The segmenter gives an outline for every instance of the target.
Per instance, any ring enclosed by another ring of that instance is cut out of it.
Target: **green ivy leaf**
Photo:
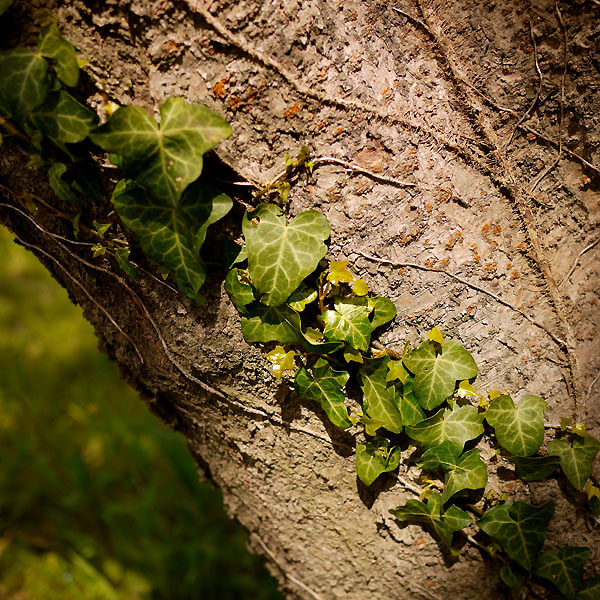
[[[38,47],[40,54],[46,58],[52,59],[55,63],[56,75],[64,84],[70,87],[75,87],[79,79],[79,68],[76,51],[73,45],[61,35],[55,23],[50,23],[42,28],[39,36]]]
[[[398,467],[401,456],[401,449],[397,447],[390,448],[390,440],[382,437],[375,437],[373,441],[369,441],[363,444],[358,445],[356,449],[356,465],[357,475],[364,484],[370,486],[383,472],[390,472],[394,470]]]
[[[481,459],[479,450],[475,448],[461,455],[462,448],[453,442],[447,441],[440,445],[429,449],[424,453],[419,465],[426,470],[435,470],[442,469],[446,474],[442,502],[446,503],[450,497],[464,489],[479,489],[485,487],[488,477],[485,464]]]
[[[550,581],[570,600],[574,600],[582,583],[583,573],[583,568],[589,557],[590,553],[590,549],[586,547],[567,547],[562,549],[558,552],[551,550],[542,553],[539,557],[535,565],[534,574]]]
[[[389,299],[385,297],[372,297],[367,299],[369,307],[372,309],[371,322],[371,326],[373,330],[387,323],[395,318],[397,314],[397,309],[393,302]]]
[[[554,440],[549,443],[547,450],[549,455],[559,457],[562,470],[575,488],[582,491],[586,480],[592,475],[593,462],[597,453],[600,451],[600,441],[593,437],[588,435],[584,437],[575,435],[571,445],[567,440]]]
[[[223,241],[221,249],[221,262],[226,268],[231,269],[235,264],[239,264],[247,260],[247,250],[245,246],[242,246],[228,239]]]
[[[388,373],[386,377],[386,381],[391,381],[398,380],[403,384],[410,376],[408,372],[405,368],[401,360],[389,360],[388,365]]]
[[[42,57],[24,48],[17,48],[0,52],[0,107],[7,117],[15,117],[18,121],[27,113],[41,104],[44,100],[50,88],[50,79],[48,75],[49,65]]]
[[[272,341],[276,341],[282,344],[300,344],[301,336],[300,330],[296,326],[297,322],[294,315],[298,316],[291,308],[286,305],[274,307],[268,307],[261,304],[249,309],[246,315],[241,318],[241,328],[243,336],[248,343],[259,342],[264,343]]]
[[[181,98],[168,98],[160,108],[161,122],[159,127],[154,119],[141,107],[129,106],[119,108],[106,123],[90,134],[90,139],[106,151],[119,155],[122,159],[122,167],[126,176],[147,189],[156,197],[174,207],[189,184],[197,179],[202,170],[204,154],[231,134],[231,128],[225,120],[202,104],[188,104]]]
[[[426,341],[420,347],[404,357],[403,360],[405,367],[415,375],[415,381],[414,392],[423,407],[427,410],[435,408],[452,395],[458,380],[469,379],[476,376],[478,371],[476,364],[470,353],[462,346],[458,340],[448,340],[441,347],[441,355],[436,353],[434,342]]]
[[[302,312],[306,306],[318,298],[318,292],[302,284],[299,289],[292,293],[288,301],[288,305],[297,312]]]
[[[48,95],[45,101],[32,113],[32,121],[46,136],[54,142],[63,143],[76,143],[84,140],[95,126],[97,121],[97,114],[78,102],[67,91],[62,90]]]
[[[224,282],[224,288],[239,313],[244,314],[246,313],[246,306],[255,301],[254,292],[252,286],[244,282],[240,276],[242,272],[240,269],[234,268],[228,272]]]
[[[516,591],[522,588],[524,578],[519,566],[513,561],[512,561],[502,566],[500,570],[500,576],[503,582],[511,589]]]
[[[465,512],[452,504],[447,511],[442,512],[442,498],[440,494],[436,492],[429,497],[427,503],[414,499],[407,500],[406,504],[390,511],[399,521],[413,521],[422,522],[432,527],[436,534],[448,548],[451,548],[453,534],[471,524],[471,517]]]
[[[317,211],[311,210],[303,212],[288,224],[280,208],[271,204],[261,204],[251,213],[244,216],[242,226],[247,245],[250,277],[259,295],[268,306],[277,306],[283,304],[300,284],[304,278],[314,271],[328,249],[324,243],[330,235],[329,223],[324,215]]]
[[[550,456],[546,457],[538,456],[533,457],[511,457],[511,460],[515,463],[519,477],[527,482],[536,481],[544,479],[553,473],[557,468],[560,463],[560,459],[556,456]]]
[[[402,393],[398,392],[396,398],[402,418],[403,425],[407,426],[414,425],[423,421],[426,416],[415,395],[410,391],[406,391],[408,387],[405,383],[404,388],[406,389]]]
[[[576,600],[597,600],[600,596],[600,576],[594,576],[596,577],[589,578],[583,581],[583,585],[576,597]]]
[[[129,259],[130,253],[130,248],[118,248],[115,252],[115,257],[119,266],[123,271],[123,272],[132,277],[140,277],[141,274],[137,267],[131,263]]]
[[[355,349],[350,346],[346,346],[344,350],[343,357],[345,361],[349,363],[351,362],[355,362],[360,364],[364,364],[364,359],[363,354],[359,351]]]
[[[1,15],[12,5],[13,1],[14,0],[0,0],[0,15]]]
[[[409,437],[423,444],[427,448],[440,445],[447,440],[454,443],[462,449],[466,441],[476,438],[483,433],[483,418],[473,406],[466,405],[460,407],[456,406],[452,409],[441,409],[431,417],[413,426],[406,426],[406,432]]]
[[[162,200],[152,196],[140,187],[132,187],[133,183],[123,179],[117,185],[113,193],[112,201],[119,216],[127,228],[134,232],[141,246],[148,256],[173,271],[179,289],[190,298],[195,298],[206,277],[206,270],[199,256],[199,248],[205,236],[207,227],[223,216],[233,205],[229,197],[200,182],[195,183],[187,188],[181,199],[174,204],[170,200]]]
[[[335,341],[343,341],[348,343],[356,349],[366,351],[369,346],[372,327],[369,317],[371,310],[367,303],[366,299],[356,298],[343,298],[335,301],[334,306],[334,310],[328,310],[323,314],[324,330],[324,335],[328,340]]]
[[[545,540],[548,524],[554,513],[555,505],[551,500],[538,508],[523,501],[517,501],[512,505],[504,503],[493,507],[478,521],[480,528],[491,537],[498,541],[509,557],[528,570],[531,571],[536,560],[537,555]]]
[[[544,411],[546,407],[546,402],[538,396],[528,395],[522,398],[516,408],[511,396],[501,395],[492,402],[486,414],[486,420],[494,428],[497,439],[501,446],[514,455],[523,457],[533,455],[540,447],[544,438]]]
[[[359,380],[364,396],[365,411],[369,417],[384,424],[385,428],[394,433],[401,433],[403,425],[403,418],[397,400],[396,388],[386,382],[388,357],[368,360],[360,370],[358,374]]]
[[[70,184],[66,182],[63,178],[67,171],[67,166],[61,162],[54,162],[48,169],[49,183],[50,187],[58,198],[65,202],[76,204],[80,203],[80,199],[73,191]]]
[[[384,427],[384,423],[371,418],[364,414],[360,416],[359,422],[365,427],[365,433],[369,436],[375,436],[378,429]]]
[[[298,394],[305,399],[311,399],[319,403],[326,413],[332,423],[338,427],[345,428],[352,426],[345,404],[345,396],[342,390],[350,377],[347,371],[334,371],[325,359],[319,358],[312,369],[312,377],[303,367],[297,372],[295,380],[295,387]]]

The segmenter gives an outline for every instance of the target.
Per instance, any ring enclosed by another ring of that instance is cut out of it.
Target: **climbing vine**
[[[263,201],[245,213],[242,222],[243,243],[229,253],[224,287],[240,316],[242,334],[247,342],[261,345],[274,378],[288,378],[299,396],[320,406],[335,427],[352,430],[363,440],[356,446],[356,472],[362,486],[371,486],[382,474],[396,470],[403,459],[418,463],[428,483],[420,495],[391,511],[396,520],[422,523],[453,555],[459,552],[454,536],[466,528],[479,527],[477,545],[499,562],[501,579],[512,589],[519,589],[526,578],[535,577],[556,588],[566,599],[589,600],[600,596],[600,576],[583,577],[590,548],[574,547],[543,551],[547,528],[555,509],[554,501],[538,506],[519,500],[511,504],[492,490],[485,494],[489,470],[479,448],[490,447],[513,464],[519,477],[527,483],[562,473],[572,487],[586,495],[591,513],[600,515],[600,490],[591,470],[600,442],[579,425],[563,419],[558,437],[543,447],[545,400],[526,394],[516,404],[510,396],[494,390],[483,393],[474,386],[479,369],[469,351],[457,339],[447,339],[436,327],[414,348],[407,343],[400,353],[376,343],[377,334],[398,317],[392,300],[370,294],[367,283],[348,268],[348,261],[327,259],[330,225],[322,213],[309,209],[289,221],[286,210],[292,176],[302,171],[313,174],[309,148],[303,147],[295,160],[287,157],[283,176],[256,194],[255,200],[277,197],[273,202]],[[90,249],[94,257],[109,252],[127,277],[140,277],[140,271],[129,259],[130,246],[109,234],[111,223],[79,224],[83,203],[103,198],[99,167],[90,153],[105,151],[123,175],[112,191],[112,204],[122,223],[163,274],[171,274],[180,292],[201,303],[207,268],[200,255],[208,227],[223,218],[234,205],[230,197],[200,180],[204,154],[233,133],[225,120],[205,106],[170,97],[160,106],[160,124],[138,106],[112,108],[106,123],[99,125],[97,114],[74,96],[79,77],[79,64],[75,50],[52,22],[42,25],[36,52],[21,47],[0,52],[0,124],[7,137],[27,146],[33,165],[45,168],[61,209],[73,222],[74,236],[83,228],[97,239]],[[361,388],[361,401],[353,401],[347,390]],[[10,6],[10,1],[0,2],[0,14]]]

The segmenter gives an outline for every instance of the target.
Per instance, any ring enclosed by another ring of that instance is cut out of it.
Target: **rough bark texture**
[[[284,151],[294,155],[305,142],[317,156],[341,159],[372,174],[348,171],[338,164],[319,163],[312,181],[297,180],[291,195],[291,214],[310,208],[320,208],[332,223],[331,257],[349,259],[374,292],[391,297],[400,314],[380,340],[399,349],[434,326],[463,342],[479,362],[481,388],[542,395],[548,402],[547,421],[573,415],[600,434],[597,249],[600,220],[600,33],[600,7],[595,1],[509,0],[344,0],[111,1],[79,0],[56,6],[60,28],[89,62],[87,82],[91,104],[102,105],[102,92],[118,102],[139,104],[153,110],[173,94],[209,105],[230,120],[235,134],[217,149],[218,158],[249,182],[266,183],[281,168]],[[223,490],[228,512],[250,530],[252,550],[264,554],[288,597],[357,600],[368,598],[503,598],[507,592],[500,588],[496,568],[469,543],[458,561],[451,561],[429,535],[417,526],[400,527],[387,511],[414,495],[405,485],[419,472],[408,463],[367,490],[356,481],[353,456],[355,436],[334,430],[320,410],[299,400],[286,383],[278,385],[269,375],[260,350],[243,342],[236,313],[221,287],[224,274],[215,268],[206,288],[209,303],[201,308],[148,277],[125,283],[115,265],[78,247],[51,239],[14,211],[2,207],[0,217],[25,243],[37,246],[39,256],[95,325],[102,347],[156,413],[187,437],[192,451],[207,476]],[[581,497],[555,481],[524,486],[506,481],[506,469],[491,474],[490,487],[536,503],[554,498],[558,505],[549,545],[590,545],[596,567],[600,552],[598,526],[586,519]],[[25,168],[25,156],[6,143],[0,157],[3,203],[23,206],[28,193],[49,199],[44,173]],[[6,17],[7,45],[34,43],[33,4],[17,3]],[[36,218],[46,228],[70,237],[70,226],[41,209]],[[239,236],[240,207],[216,237]],[[81,218],[88,223],[109,211],[107,205],[90,208]],[[542,588],[532,587],[527,597],[544,596]],[[129,335],[129,341],[111,323],[106,313]]]

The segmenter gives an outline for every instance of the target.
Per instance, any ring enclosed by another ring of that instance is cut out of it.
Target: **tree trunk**
[[[478,388],[542,395],[548,403],[547,422],[571,415],[598,436],[600,430],[598,326],[598,240],[600,220],[600,46],[600,7],[596,1],[510,0],[352,0],[338,1],[254,0],[106,1],[52,2],[61,30],[86,60],[88,101],[99,109],[105,98],[155,109],[170,95],[205,103],[228,119],[234,131],[205,170],[206,176],[224,180],[235,176],[262,186],[282,169],[284,152],[295,155],[304,143],[317,158],[313,178],[294,181],[290,197],[292,215],[311,207],[321,210],[332,223],[331,258],[348,259],[374,292],[392,298],[400,314],[380,340],[399,349],[435,326],[473,351],[480,370]],[[455,562],[418,526],[400,526],[388,511],[415,495],[417,469],[407,462],[368,489],[357,481],[353,458],[357,435],[336,430],[317,406],[298,399],[287,382],[279,384],[270,376],[260,348],[244,343],[237,314],[222,288],[223,271],[214,268],[205,287],[207,305],[200,307],[145,274],[140,280],[126,279],[109,259],[92,257],[89,249],[50,236],[8,205],[24,210],[28,197],[52,201],[44,172],[27,166],[24,153],[5,141],[0,156],[0,219],[40,258],[94,324],[101,346],[158,416],[185,435],[203,473],[223,490],[227,511],[249,531],[252,550],[263,554],[288,597],[321,599],[504,598],[494,563],[468,542]],[[556,480],[526,485],[507,482],[501,468],[491,473],[489,487],[535,503],[555,499],[557,509],[549,545],[590,545],[595,566],[600,556],[599,530],[585,520],[580,497],[563,489]],[[16,1],[4,21],[6,46],[35,44],[34,10],[49,3]],[[35,217],[43,229],[73,239],[71,225],[42,207]],[[238,237],[241,202],[207,247],[226,237]],[[85,209],[81,224],[107,218],[108,201]],[[252,201],[232,186],[224,187],[239,201]],[[527,596],[545,595],[537,586]]]

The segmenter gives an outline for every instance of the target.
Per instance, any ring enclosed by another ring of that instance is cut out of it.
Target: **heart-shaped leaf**
[[[24,48],[16,48],[0,52],[0,108],[6,117],[14,117],[19,120],[27,113],[41,104],[44,100],[49,90],[50,84],[50,79],[48,75],[49,65],[42,57]]]
[[[538,508],[523,501],[517,501],[512,505],[504,503],[493,507],[478,521],[480,528],[491,537],[498,541],[507,555],[530,572],[535,562],[539,551],[544,543],[548,524],[554,513],[555,505],[551,500]]]
[[[189,186],[182,198],[174,205],[154,197],[142,188],[136,187],[130,182],[122,180],[114,189],[112,201],[119,216],[127,228],[134,232],[141,246],[148,256],[173,271],[180,290],[191,298],[195,298],[206,277],[206,271],[199,255],[199,245],[204,238],[207,226],[225,214],[232,206],[231,198],[216,190],[199,182]]]
[[[401,433],[403,424],[403,420],[397,400],[397,394],[396,389],[393,385],[386,382],[388,356],[383,358],[367,360],[359,372],[359,380],[364,396],[364,409],[368,416],[375,420],[384,424],[385,428],[394,433]]]
[[[494,429],[498,441],[503,448],[516,456],[531,456],[538,450],[544,440],[544,418],[543,414],[546,407],[546,402],[538,396],[528,395],[522,398],[516,408],[511,397],[506,395],[501,395],[492,402],[486,414],[486,420]]]
[[[52,60],[55,64],[56,75],[64,84],[70,87],[75,87],[79,79],[79,68],[76,51],[73,45],[61,35],[55,23],[50,23],[42,28],[39,37],[38,44],[38,48],[41,55]]]
[[[285,344],[299,344],[301,340],[301,335],[296,313],[286,305],[274,307],[269,307],[259,304],[248,309],[246,315],[241,318],[241,328],[244,338],[248,343],[259,342],[263,343],[275,341]]]
[[[324,242],[330,235],[329,223],[323,214],[314,210],[304,211],[288,224],[280,208],[271,204],[261,204],[251,213],[244,216],[242,226],[247,245],[250,276],[253,284],[264,303],[270,306],[277,306],[283,304],[307,276],[315,270],[320,260],[325,256],[327,248]]]
[[[524,577],[518,564],[511,560],[510,562],[502,566],[500,570],[500,576],[503,582],[511,589],[516,591],[522,588]]]
[[[44,134],[54,142],[63,143],[76,143],[84,140],[95,126],[97,121],[97,114],[78,102],[66,91],[62,90],[48,95],[45,101],[32,113],[32,121]]]
[[[330,341],[345,341],[356,349],[366,351],[369,346],[372,327],[369,317],[371,310],[365,298],[343,298],[335,301],[333,310],[328,310],[323,314],[324,330],[324,336]]]
[[[465,512],[452,504],[447,511],[442,512],[442,496],[438,493],[434,493],[428,499],[427,503],[414,499],[407,500],[406,504],[390,511],[399,521],[415,521],[424,523],[430,526],[447,547],[451,548],[453,534],[471,524],[471,517]]]
[[[320,404],[333,424],[342,428],[347,428],[352,425],[345,405],[345,396],[342,389],[347,383],[349,375],[346,371],[334,371],[324,359],[319,358],[312,369],[312,377],[305,368],[299,369],[295,379],[295,389],[302,398],[314,400]]]
[[[466,489],[479,489],[485,487],[488,477],[485,464],[481,459],[479,450],[475,448],[461,455],[462,448],[452,442],[447,441],[438,446],[431,448],[424,453],[420,463],[421,468],[428,470],[442,469],[446,474],[442,502],[446,503],[449,498],[460,491]]]
[[[371,326],[373,330],[387,323],[395,318],[397,314],[397,309],[393,302],[389,299],[385,297],[373,297],[367,299],[369,305],[372,310],[371,321]]]
[[[546,456],[548,457],[537,456],[533,457],[511,457],[511,460],[515,463],[519,477],[527,482],[536,481],[544,479],[555,472],[560,462],[559,456]]]
[[[231,128],[225,120],[202,104],[188,104],[181,98],[168,98],[160,108],[161,122],[159,127],[154,119],[141,107],[129,106],[119,108],[106,123],[90,134],[90,140],[105,150],[123,158],[121,165],[127,177],[133,179],[140,185],[146,188],[156,197],[175,207],[187,186],[198,178],[202,170],[204,154],[231,134]]]
[[[584,566],[588,559],[590,554],[590,549],[586,547],[567,547],[562,549],[558,552],[551,550],[541,553],[535,565],[534,574],[549,580],[570,600],[575,599],[582,584]]]
[[[452,409],[442,409],[431,417],[413,426],[406,426],[406,432],[409,437],[423,444],[427,448],[440,445],[446,441],[454,442],[462,450],[466,441],[476,438],[483,433],[483,418],[473,406],[466,405],[460,407],[456,406]]]
[[[401,454],[401,449],[397,447],[390,448],[390,440],[382,437],[375,437],[374,440],[358,445],[356,449],[356,468],[358,477],[365,485],[369,486],[383,473],[395,470],[399,465]]]
[[[588,435],[584,437],[575,435],[571,445],[567,440],[554,440],[549,443],[547,450],[549,455],[559,457],[562,470],[575,488],[579,490],[583,489],[585,483],[592,473],[593,463],[597,453],[600,451],[600,441],[593,437]]]
[[[462,346],[458,340],[448,340],[441,347],[441,353],[437,355],[435,342],[429,341],[424,342],[419,348],[406,355],[403,359],[404,366],[415,375],[414,392],[422,406],[427,410],[435,408],[452,395],[458,380],[469,379],[476,376],[478,371],[476,364],[470,353]]]
[[[252,286],[242,280],[241,276],[243,272],[239,269],[233,268],[228,273],[224,282],[224,287],[235,307],[241,314],[245,314],[247,305],[255,301],[254,292]]]

